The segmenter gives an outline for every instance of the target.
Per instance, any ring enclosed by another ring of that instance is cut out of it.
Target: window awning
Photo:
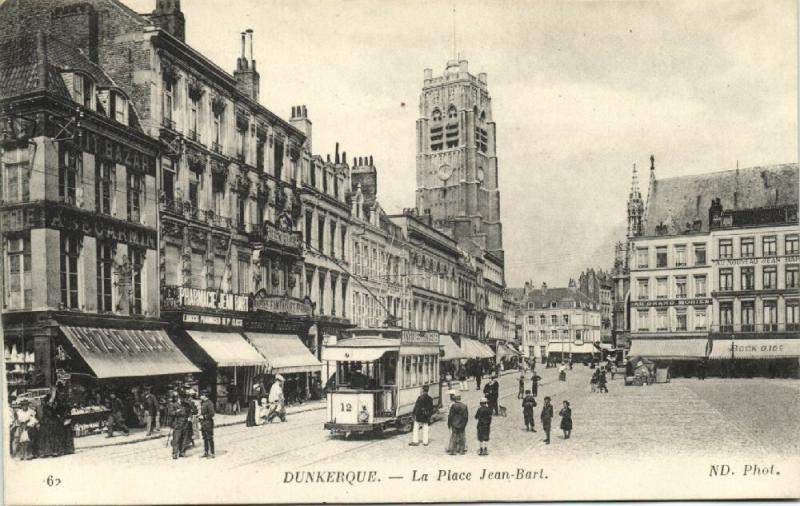
[[[175,374],[198,373],[202,372],[181,353],[163,330],[117,329],[94,327],[61,326],[61,330],[92,370],[98,378],[136,377]]]
[[[441,359],[443,361],[463,359],[469,358],[453,340],[451,336],[446,334],[439,334],[439,345],[444,349],[444,354]]]
[[[245,340],[241,334],[232,332],[213,332],[192,330],[187,332],[194,341],[216,362],[219,367],[245,366],[268,365],[268,361],[249,343]]]
[[[697,360],[704,358],[708,355],[708,339],[704,338],[697,339],[636,339],[632,340],[629,356],[641,356],[652,359]]]
[[[321,370],[321,364],[311,353],[295,334],[269,334],[246,332],[245,336],[248,340],[267,360],[273,373],[317,372]]]
[[[488,346],[473,339],[465,338],[461,338],[461,350],[468,358],[492,358],[495,354]]]
[[[748,339],[722,340],[714,340],[710,356],[711,359],[766,359],[795,358],[800,357],[800,338],[790,339]]]
[[[522,354],[519,352],[510,345],[506,343],[498,343],[497,348],[497,353],[498,357],[513,356],[518,356]]]
[[[548,354],[561,354],[562,352],[566,356],[570,354],[574,355],[579,354],[599,354],[600,352],[592,343],[584,342],[577,344],[573,342],[550,342],[548,345]]]

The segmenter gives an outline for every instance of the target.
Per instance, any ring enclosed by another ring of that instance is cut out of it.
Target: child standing
[[[519,385],[518,395],[518,399],[523,399],[524,397],[525,391],[524,386],[525,388],[525,379],[524,372],[522,372],[519,377],[518,383]]]
[[[38,421],[36,417],[36,410],[32,407],[26,398],[20,402],[21,407],[16,416],[18,427],[19,425],[19,441],[18,454],[22,460],[29,460],[33,458],[30,450],[32,437],[33,428],[38,425]]]
[[[530,390],[527,390],[523,399],[522,403],[525,426],[527,431],[531,431],[536,432],[534,424],[534,412],[533,408],[537,406],[535,399]]]
[[[569,401],[564,400],[563,403],[563,407],[560,411],[560,416],[562,417],[560,425],[561,428],[564,433],[564,439],[569,439],[573,425],[572,420],[572,414]]]
[[[490,434],[490,430],[492,419],[492,411],[488,406],[488,401],[486,398],[482,398],[480,402],[480,406],[476,413],[475,418],[477,421],[477,435],[479,443],[479,455],[483,456],[488,455],[488,445]]]

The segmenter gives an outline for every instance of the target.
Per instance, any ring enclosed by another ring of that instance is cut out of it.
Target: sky
[[[415,206],[415,126],[424,67],[440,75],[453,53],[453,8],[455,12],[455,51],[469,61],[471,73],[487,72],[496,129],[507,284],[519,287],[525,280],[561,287],[587,267],[611,268],[614,243],[623,239],[632,165],[638,164],[645,195],[650,155],[654,155],[657,178],[798,161],[797,115],[797,6],[792,0],[680,2],[676,1],[513,1],[243,0],[227,3],[209,0],[183,0],[188,43],[231,73],[240,50],[240,31],[254,29],[254,54],[261,77],[261,102],[287,120],[293,105],[305,104],[313,124],[313,152],[332,155],[335,142],[351,157],[372,155],[378,170],[378,198],[388,213]],[[152,10],[156,0],[122,0],[139,13]]]

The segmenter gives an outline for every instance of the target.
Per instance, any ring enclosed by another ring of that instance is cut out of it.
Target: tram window
[[[412,381],[411,362],[410,357],[403,357],[404,367],[404,372],[405,370],[403,385],[404,387],[408,387],[412,386]]]
[[[397,369],[397,361],[395,357],[389,357],[385,360],[384,377],[384,385],[394,385]]]

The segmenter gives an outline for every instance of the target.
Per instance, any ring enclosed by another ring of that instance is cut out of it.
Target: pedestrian
[[[144,404],[146,415],[146,423],[147,431],[146,435],[151,436],[154,430],[160,432],[160,427],[158,421],[158,416],[159,406],[157,398],[152,392],[152,387],[146,385],[145,389],[146,393],[144,400]]]
[[[573,368],[573,359],[570,357],[568,361],[569,370],[572,370]]]
[[[613,363],[611,359],[609,359],[607,364],[606,369],[611,375],[611,379],[614,380],[616,372],[616,367],[614,363]]]
[[[240,409],[239,405],[238,390],[237,384],[232,383],[227,386],[227,413],[233,415],[239,414]]]
[[[608,393],[606,372],[602,369],[598,370],[597,386],[600,393]]]
[[[261,389],[260,385],[256,384],[253,387],[253,392],[251,395],[248,406],[248,412],[246,418],[246,427],[252,427],[258,425],[259,402],[261,397]]]
[[[597,392],[597,388],[599,372],[600,371],[596,370],[592,373],[590,381],[590,388],[592,393],[596,393]]]
[[[484,390],[484,395],[488,402],[489,407],[490,407],[495,415],[499,414],[498,408],[499,390],[499,384],[497,380],[497,377],[493,375],[490,382],[485,385]]]
[[[544,441],[546,444],[550,444],[551,421],[554,415],[553,407],[551,404],[551,398],[548,396],[544,398],[544,404],[540,416],[544,432],[545,432],[546,438]]]
[[[202,401],[199,397],[197,390],[191,389],[191,397],[189,401],[192,405],[192,413],[191,417],[192,431],[192,446],[194,446],[194,440],[199,437],[201,437],[201,430],[199,417],[199,413]]]
[[[480,364],[477,364],[475,370],[475,374],[474,374],[476,382],[477,387],[476,389],[480,391],[481,389],[482,372]]]
[[[17,454],[21,460],[29,460],[33,458],[32,445],[34,437],[34,429],[39,423],[36,415],[36,411],[31,405],[28,399],[23,399],[20,403],[20,408],[16,413],[17,435],[18,445],[17,450]]]
[[[533,396],[536,397],[538,396],[538,390],[539,382],[542,378],[536,373],[535,368],[532,372],[532,386],[531,391]]]
[[[558,373],[559,381],[566,381],[566,365],[562,362],[560,366],[559,365]]]
[[[269,397],[270,407],[270,411],[266,421],[269,423],[276,417],[280,418],[282,422],[286,422],[285,399],[283,389],[285,378],[280,374],[278,374],[270,389]]]
[[[195,434],[193,423],[198,413],[197,408],[190,398],[190,392],[186,390],[182,390],[179,394],[182,407],[186,414],[186,421],[184,425],[182,447],[184,451],[190,447],[194,447],[195,446],[194,442]]]
[[[484,398],[480,400],[480,406],[476,413],[475,418],[477,421],[477,436],[479,443],[479,450],[478,455],[484,456],[488,454],[488,444],[490,437],[490,433],[492,418],[492,411],[488,405],[488,399]]]
[[[465,429],[469,418],[467,406],[461,402],[461,396],[457,392],[454,396],[454,402],[451,404],[448,417],[448,427],[451,432],[450,440],[448,450],[448,454],[453,455],[459,454],[463,456],[466,452]]]
[[[201,403],[199,416],[204,447],[204,453],[202,457],[207,458],[215,458],[214,434],[214,422],[215,410],[214,403],[208,397],[208,391],[203,391],[200,396]]]
[[[630,360],[626,358],[625,361],[625,365],[626,377],[633,377],[634,375],[634,368],[633,364]]]
[[[168,405],[168,416],[170,421],[171,433],[171,437],[172,459],[185,456],[185,435],[190,414],[185,405],[180,400],[177,392],[172,392],[170,401]]]
[[[707,365],[707,361],[704,357],[700,362],[698,366],[698,377],[701,381],[706,379]]]
[[[412,440],[409,444],[411,446],[418,446],[419,442],[420,430],[422,433],[422,441],[424,446],[427,446],[429,442],[429,426],[433,411],[433,403],[432,398],[428,395],[429,385],[423,385],[421,392],[417,399],[412,413],[414,418]]]
[[[111,412],[107,421],[107,438],[113,437],[115,429],[123,432],[126,436],[129,435],[129,430],[125,423],[123,414],[125,407],[123,401],[112,391],[110,394],[110,406]]]
[[[524,398],[525,394],[525,379],[524,372],[520,374],[518,382],[518,399],[520,399]]]
[[[572,418],[572,413],[569,401],[565,400],[563,403],[563,407],[560,411],[561,420],[560,427],[564,434],[564,439],[569,439],[573,425]]]
[[[537,405],[535,398],[531,393],[531,390],[527,390],[522,402],[524,421],[526,427],[526,431],[531,431],[536,432],[535,428],[534,419],[534,409]]]

